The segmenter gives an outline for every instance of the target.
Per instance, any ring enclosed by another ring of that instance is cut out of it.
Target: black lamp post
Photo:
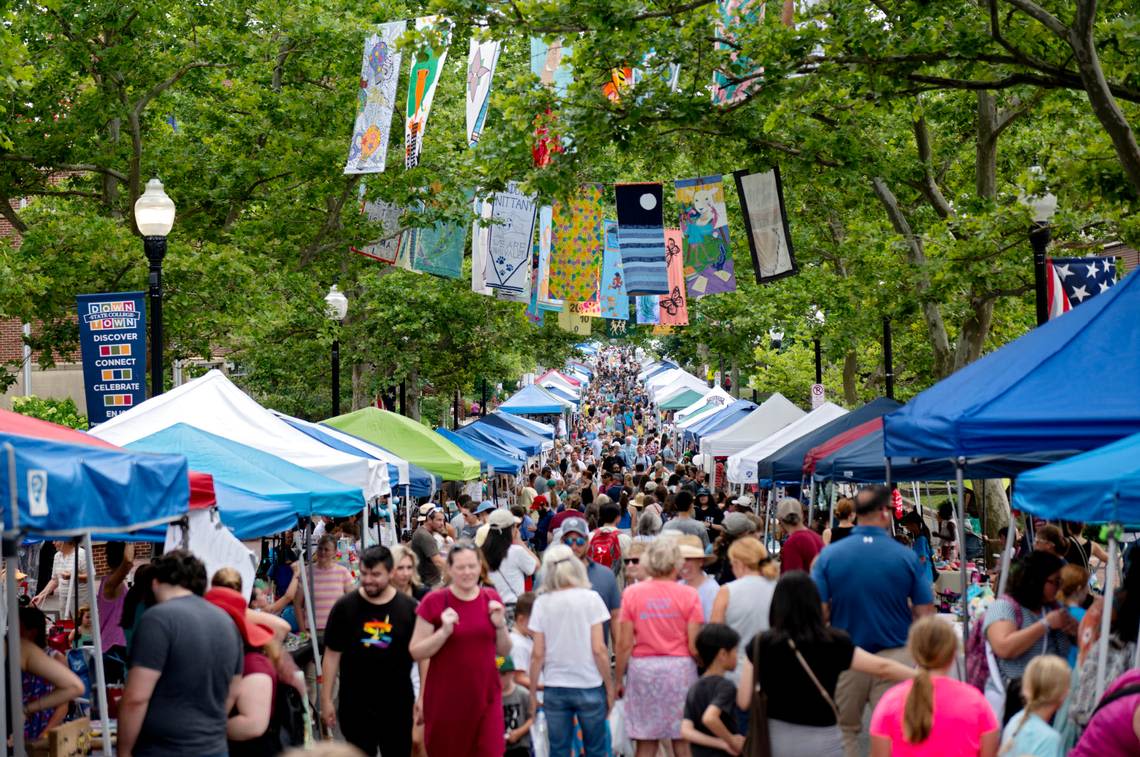
[[[1057,197],[1045,187],[1045,178],[1043,169],[1038,164],[1030,167],[1030,178],[1043,192],[1030,195],[1023,195],[1018,199],[1033,212],[1033,222],[1029,230],[1029,238],[1033,251],[1036,304],[1036,322],[1039,327],[1049,319],[1045,266],[1048,247],[1051,240],[1051,220],[1057,209]]]
[[[149,262],[149,280],[150,362],[151,398],[163,393],[163,363],[164,343],[162,305],[162,264],[167,248],[167,237],[173,225],[176,209],[174,203],[165,192],[161,181],[156,177],[148,181],[144,193],[136,200],[134,208],[135,223],[144,241],[144,250]]]
[[[325,298],[327,316],[338,323],[336,337],[333,342],[331,359],[332,377],[332,417],[340,415],[340,349],[339,332],[340,326],[347,314],[348,306],[348,301],[345,295],[339,291],[337,286],[333,284]]]

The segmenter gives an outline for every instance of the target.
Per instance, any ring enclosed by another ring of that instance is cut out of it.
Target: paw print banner
[[[486,273],[486,286],[519,301],[526,302],[529,294],[531,261],[536,213],[534,198],[520,193],[514,183],[509,183],[507,191],[496,193],[491,214],[491,223],[487,240],[488,248],[488,259]]]
[[[377,33],[370,35],[365,41],[355,122],[349,155],[344,170],[346,175],[384,172],[395,104],[401,57],[396,45],[406,29],[406,20],[381,24]]]
[[[676,197],[681,207],[680,222],[683,235],[682,248],[685,283],[689,298],[735,291],[737,287],[731,250],[722,176],[675,180]]]
[[[602,187],[595,185],[584,185],[570,201],[557,203],[553,209],[553,227],[550,272],[550,295],[569,302],[586,302],[596,296],[604,247],[603,230],[604,212]]]

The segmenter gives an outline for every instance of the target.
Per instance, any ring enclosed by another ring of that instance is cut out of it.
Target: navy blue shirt
[[[824,548],[816,560],[812,573],[823,602],[830,604],[830,625],[848,632],[857,646],[871,653],[905,646],[912,617],[911,602],[914,606],[933,604],[931,575],[928,568],[924,568],[913,551],[894,540],[884,529],[872,526],[856,526],[848,537]]]
[[[607,608],[611,613],[620,608],[621,600],[621,594],[618,588],[615,576],[612,569],[589,560],[587,564],[587,573],[592,589],[601,597]],[[604,637],[608,644],[610,630],[610,623],[607,619],[603,624]]]

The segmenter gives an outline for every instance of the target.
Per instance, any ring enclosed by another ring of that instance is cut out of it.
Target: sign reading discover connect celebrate
[[[146,400],[146,328],[144,292],[119,293],[79,295],[77,299],[81,348],[89,425],[94,426]]]

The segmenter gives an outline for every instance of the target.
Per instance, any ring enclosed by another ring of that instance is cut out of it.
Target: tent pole
[[[9,491],[9,511],[11,515],[11,529],[3,535],[3,558],[5,563],[7,611],[7,655],[9,661],[20,661],[19,612],[16,578],[18,566],[17,546],[19,531],[19,521],[16,459],[14,445],[6,442],[3,446],[7,456]],[[8,664],[8,690],[10,696],[9,707],[14,757],[26,757],[26,748],[24,734],[24,719],[22,703],[22,677],[19,664]]]
[[[968,592],[968,572],[962,524],[964,523],[964,472],[965,460],[962,456],[955,461],[957,492],[958,534],[956,532],[959,548],[959,559],[962,583],[961,592],[963,640],[963,649],[965,649],[969,639]]]
[[[105,667],[102,652],[102,642],[97,597],[97,588],[95,584],[95,569],[91,536],[89,531],[83,538],[83,544],[86,551],[86,567],[88,574],[88,588],[91,599],[90,604],[92,635],[94,650],[93,655],[97,680],[92,687],[96,692],[96,698],[100,715],[102,751],[107,755],[112,754],[109,727],[110,722],[108,712],[106,689]]]
[[[835,492],[837,485],[833,478],[830,483],[830,490],[825,487],[824,491],[827,496],[829,507],[829,514],[827,524],[828,529],[834,528],[834,516],[836,499],[835,496]]]
[[[315,610],[310,589],[312,565],[309,554],[310,536],[312,529],[311,516],[305,528],[303,551],[304,566],[301,572],[301,581],[310,636],[310,641],[313,653],[316,680],[315,685],[317,697],[317,706],[318,718],[320,715],[320,692],[321,680],[323,675],[315,619]]]
[[[1016,530],[1016,520],[1012,513],[1012,508],[1007,536],[1004,548],[1001,557],[998,590],[997,594],[1000,596],[1004,594],[1008,578],[1015,534]]]
[[[1098,654],[1095,701],[1099,701],[1104,692],[1106,684],[1106,672],[1108,645],[1111,629],[1111,625],[1116,576],[1116,569],[1118,554],[1118,545],[1115,526],[1111,523],[1108,546],[1108,561],[1102,618],[1097,654]]]
[[[412,510],[410,490],[410,483],[405,485],[405,501],[406,527],[410,532],[412,523]]]
[[[361,552],[368,548],[369,511],[370,504],[366,501],[363,509],[362,516],[361,547]]]

